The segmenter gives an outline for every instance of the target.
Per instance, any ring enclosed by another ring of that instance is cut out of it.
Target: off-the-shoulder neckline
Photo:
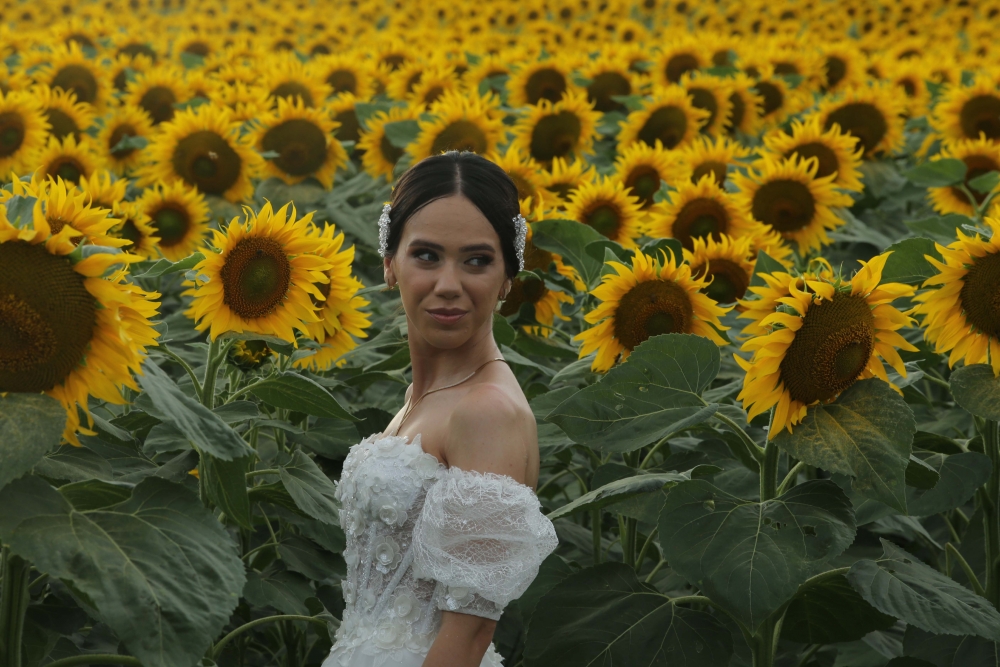
[[[527,485],[520,482],[509,475],[498,473],[462,469],[456,466],[449,466],[444,463],[434,455],[426,451],[423,446],[420,432],[416,434],[410,440],[410,436],[391,435],[387,435],[383,433],[372,434],[362,441],[372,444],[387,439],[399,439],[403,441],[404,446],[416,446],[422,454],[432,457],[443,472],[455,471],[467,474],[474,474],[485,478],[494,477],[508,480],[512,483],[528,490],[534,495],[536,490]]]

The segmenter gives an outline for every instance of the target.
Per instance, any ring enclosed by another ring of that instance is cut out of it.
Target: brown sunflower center
[[[183,52],[192,54],[197,56],[206,57],[210,54],[211,50],[210,46],[207,43],[199,41],[195,41],[187,44],[183,47]]]
[[[545,189],[557,195],[563,202],[568,202],[572,194],[578,187],[577,183],[573,182],[566,182],[564,183],[553,183],[545,186]]]
[[[300,98],[304,107],[314,107],[314,101],[310,90],[302,83],[294,81],[287,81],[279,84],[270,91],[270,95],[276,98],[290,99],[296,97]]]
[[[154,125],[171,120],[174,116],[174,105],[178,100],[176,95],[173,90],[165,86],[153,86],[142,95],[139,101],[139,106],[148,112],[153,121]]]
[[[653,167],[649,165],[640,165],[630,171],[625,180],[625,186],[631,189],[631,193],[635,196],[639,198],[641,206],[644,210],[650,207],[655,203],[654,197],[655,193],[659,190],[661,183],[659,172]]]
[[[612,99],[613,96],[622,96],[631,94],[631,85],[628,79],[619,72],[601,72],[592,78],[591,84],[587,88],[588,100],[594,103],[595,110],[602,112],[616,111],[627,112],[627,107],[623,104]]]
[[[782,108],[784,101],[784,94],[780,87],[771,82],[765,81],[760,81],[755,84],[753,90],[763,98],[763,105],[761,111],[761,116],[765,117],[770,115]]]
[[[702,88],[689,88],[688,93],[694,107],[707,111],[709,114],[708,118],[702,128],[702,132],[707,133],[712,126],[718,113],[718,102],[715,96],[710,90]]]
[[[349,108],[336,114],[335,119],[340,125],[336,130],[336,138],[341,141],[352,141],[357,142],[360,137],[360,125],[354,108]]]
[[[847,73],[847,66],[844,60],[836,56],[828,56],[825,63],[826,83],[827,88],[834,88],[843,80]]]
[[[51,87],[75,92],[78,101],[93,104],[96,100],[98,88],[98,82],[93,72],[84,65],[73,64],[62,67],[55,75],[50,83]]]
[[[618,238],[618,234],[622,223],[620,212],[616,206],[608,202],[599,202],[583,215],[584,223],[591,227],[607,238],[614,240]]]
[[[790,344],[780,365],[780,378],[792,398],[807,404],[831,399],[850,387],[864,370],[873,351],[875,340],[875,325],[871,309],[864,297],[836,294],[833,300],[810,305],[801,327]]]
[[[96,323],[96,305],[94,297],[85,289],[83,276],[75,272],[67,259],[49,254],[43,245],[32,245],[18,241],[0,244],[0,392],[38,392],[51,389],[65,380],[82,361],[90,343]]]
[[[813,221],[816,210],[815,200],[808,186],[795,180],[781,179],[764,183],[752,198],[752,213],[755,218],[781,232],[794,232],[808,226]]]
[[[215,132],[208,130],[202,130],[194,132],[178,141],[173,154],[172,163],[174,170],[186,182],[193,185],[206,194],[222,195],[237,182],[241,174],[242,162],[241,158],[225,139]]]
[[[970,155],[962,158],[967,168],[965,180],[965,184],[968,189],[973,195],[978,204],[982,204],[985,200],[988,194],[979,192],[973,188],[969,187],[969,182],[977,177],[989,172],[1000,170],[1000,164],[988,155]],[[963,190],[957,187],[951,187],[952,193],[961,201],[967,201],[967,196]]]
[[[711,237],[717,241],[721,239],[721,235],[727,233],[729,228],[729,215],[724,206],[715,199],[707,198],[696,198],[684,205],[681,209],[672,225],[673,235],[687,249],[693,249],[693,239]]]
[[[556,157],[564,157],[573,151],[577,146],[582,128],[580,120],[575,114],[569,111],[562,111],[555,114],[548,115],[540,119],[533,130],[531,139],[530,150],[532,157],[541,162],[547,163]]]
[[[888,122],[880,110],[874,104],[863,102],[854,102],[842,106],[831,113],[826,120],[825,129],[830,130],[834,124],[838,124],[843,132],[847,132],[858,139],[866,156],[871,154],[883,139],[888,131]]]
[[[728,165],[723,162],[708,160],[696,166],[692,171],[691,182],[697,184],[706,174],[712,174],[716,182],[720,185],[725,183],[728,170]]]
[[[730,95],[729,100],[732,105],[732,112],[727,127],[727,131],[731,133],[735,132],[741,125],[745,116],[746,106],[742,97],[739,93],[735,92]]]
[[[127,123],[123,123],[115,128],[111,133],[108,140],[108,147],[113,157],[120,160],[125,159],[135,151],[135,148],[124,148],[116,150],[111,150],[126,137],[136,136],[137,134],[135,127]]]
[[[353,94],[357,93],[357,78],[354,72],[344,69],[339,69],[329,73],[325,81],[332,89],[335,94],[346,92]]]
[[[963,286],[960,293],[960,299],[967,320],[979,331],[995,339],[1000,339],[1000,253],[993,253],[976,259],[963,279]]]
[[[547,271],[550,265],[554,260],[553,254],[536,246],[528,239],[525,249],[525,269],[529,271],[539,270]]]
[[[75,140],[79,141],[80,137],[80,129],[74,119],[63,111],[55,108],[50,108],[46,110],[46,116],[51,126],[51,134],[61,140],[72,133]]]
[[[121,238],[132,242],[134,250],[139,247],[144,237],[132,218],[124,219],[116,234]]]
[[[431,148],[431,155],[435,155],[449,150],[470,151],[480,154],[486,153],[488,146],[488,141],[485,134],[478,124],[470,120],[457,120],[450,123],[440,131],[434,139]]]
[[[698,59],[695,55],[688,53],[680,53],[669,58],[664,68],[664,74],[666,79],[671,83],[678,83],[683,75],[688,72],[698,69],[699,65]]]
[[[390,164],[395,165],[404,153],[404,150],[393,145],[385,134],[380,141],[380,150],[384,159]]]
[[[818,164],[816,176],[818,178],[829,176],[839,171],[839,162],[837,157],[833,150],[823,143],[817,142],[809,142],[796,147],[786,153],[784,157],[790,157],[795,155],[804,160],[815,158]]]
[[[537,191],[534,185],[523,175],[516,172],[507,172],[517,188],[519,200],[537,196]]]
[[[267,316],[284,300],[291,281],[291,266],[282,246],[275,239],[260,237],[244,237],[230,252],[220,272],[224,294],[224,301],[240,318],[249,319]]]
[[[638,138],[649,146],[655,146],[658,139],[665,149],[674,149],[684,138],[687,131],[688,119],[683,109],[673,106],[663,106],[653,111],[643,125],[638,134]]]
[[[24,140],[25,126],[23,117],[19,113],[12,111],[0,113],[0,157],[8,157],[16,153],[22,145]]]
[[[283,172],[292,176],[305,176],[313,173],[320,169],[326,160],[326,137],[321,129],[312,122],[305,119],[290,119],[268,130],[263,137],[262,146],[265,151],[276,151],[279,155],[271,161]]]
[[[681,286],[671,280],[653,280],[639,283],[621,298],[614,316],[614,335],[624,347],[630,351],[652,336],[668,333],[690,333],[693,316],[693,306],[689,295]]]
[[[157,235],[160,239],[160,245],[164,247],[171,247],[182,243],[186,238],[189,230],[192,226],[193,222],[188,211],[181,206],[167,201],[158,210],[151,212],[150,216],[157,231]]]
[[[707,277],[712,281],[701,291],[718,303],[723,304],[733,303],[744,296],[749,284],[750,277],[744,269],[737,263],[727,259],[716,258],[711,260],[708,265]],[[696,277],[702,277],[705,273],[705,266],[692,269],[692,274]]]
[[[711,59],[713,66],[718,67],[724,67],[731,66],[732,64],[730,52],[728,49],[723,49],[716,51],[712,54]]]
[[[86,170],[83,164],[73,156],[64,155],[58,157],[49,164],[47,169],[46,174],[54,178],[59,177],[66,181],[74,184],[78,184],[82,176],[85,175]]]
[[[526,81],[524,90],[528,103],[533,105],[538,103],[542,98],[554,103],[560,100],[566,89],[566,80],[562,73],[552,68],[543,68],[531,74]]]
[[[130,57],[134,58],[135,56],[142,55],[147,57],[155,63],[158,57],[156,52],[148,45],[144,43],[131,43],[122,47],[118,50],[118,54],[124,54]]]
[[[962,107],[960,114],[960,122],[964,136],[968,138],[977,139],[981,133],[985,133],[986,137],[991,140],[1000,139],[1000,98],[994,95],[987,94],[974,97],[968,100]]]
[[[528,278],[527,280],[515,279],[512,283],[510,292],[501,305],[500,314],[506,317],[517,313],[524,303],[534,304],[538,302],[547,294],[548,290],[542,280]]]

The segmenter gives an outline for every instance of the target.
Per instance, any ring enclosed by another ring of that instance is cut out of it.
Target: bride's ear
[[[397,281],[392,264],[392,256],[383,258],[384,280],[387,286],[391,289],[396,286]]]
[[[502,301],[506,299],[510,292],[512,288],[513,280],[507,277],[502,284],[501,289],[498,295],[498,301]]]

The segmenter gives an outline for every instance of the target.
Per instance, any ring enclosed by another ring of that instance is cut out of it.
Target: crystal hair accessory
[[[391,207],[390,203],[385,203],[378,221],[379,231],[379,241],[378,252],[380,256],[385,257],[387,252],[389,233],[390,215]]]
[[[518,262],[518,271],[524,271],[524,258],[527,230],[527,224],[523,215],[519,214],[513,220],[515,227],[515,249]]]

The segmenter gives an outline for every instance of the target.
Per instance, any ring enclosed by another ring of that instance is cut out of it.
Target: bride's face
[[[420,209],[406,221],[396,253],[384,262],[386,283],[398,286],[409,323],[409,336],[417,335],[433,347],[452,350],[492,330],[493,311],[501,293],[509,287],[498,235],[480,210],[461,194],[435,200]]]

